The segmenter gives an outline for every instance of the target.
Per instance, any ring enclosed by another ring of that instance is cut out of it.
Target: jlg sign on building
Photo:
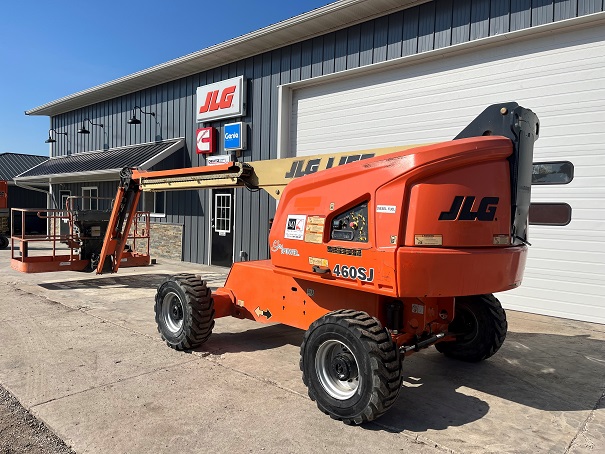
[[[219,119],[246,116],[246,85],[243,76],[233,78],[200,87],[198,87],[196,92],[197,98],[197,115],[196,119],[198,123]]]

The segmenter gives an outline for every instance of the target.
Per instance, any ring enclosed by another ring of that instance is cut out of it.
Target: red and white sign
[[[303,240],[304,238],[306,220],[307,216],[305,215],[288,215],[284,237],[288,239]]]
[[[197,122],[206,122],[212,120],[245,116],[246,102],[246,84],[243,76],[237,77],[197,88],[197,113],[196,118]]]
[[[196,140],[197,154],[209,154],[214,153],[215,149],[216,139],[216,132],[215,128],[211,127],[201,128],[197,129]]]
[[[209,166],[217,165],[226,164],[230,162],[230,156],[228,155],[220,155],[216,156],[210,156],[206,157],[206,165]]]

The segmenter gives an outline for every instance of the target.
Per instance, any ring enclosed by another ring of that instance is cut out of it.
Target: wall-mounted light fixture
[[[86,118],[82,121],[82,123],[81,128],[76,132],[79,134],[90,134],[90,131],[84,127],[85,123],[88,122],[90,125],[99,126],[102,128],[105,126],[102,124],[98,124],[91,121],[90,119]]]
[[[54,129],[54,128],[50,128],[52,129],[49,129],[49,135],[47,140],[45,140],[45,143],[55,143],[56,141],[56,139],[52,138],[51,133],[52,132],[53,132],[56,134],[54,135],[59,134],[67,136],[69,134],[66,132],[59,132]]]
[[[133,125],[137,125],[142,124],[140,120],[136,118],[136,112],[137,108],[142,114],[149,115],[155,117],[155,112],[148,112],[144,111],[141,107],[137,106],[135,106],[132,110],[132,118],[131,118],[126,122],[129,124]]]

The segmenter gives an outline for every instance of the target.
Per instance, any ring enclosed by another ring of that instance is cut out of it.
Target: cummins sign
[[[219,119],[245,116],[246,112],[246,82],[243,76],[233,78],[200,87],[197,88],[196,96],[197,98],[197,112],[196,119],[198,123]]]

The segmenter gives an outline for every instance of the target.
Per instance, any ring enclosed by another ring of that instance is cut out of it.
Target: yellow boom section
[[[285,186],[294,178],[314,173],[330,168],[356,161],[407,149],[416,147],[419,145],[410,145],[358,151],[259,161],[244,163],[235,162],[210,166],[150,172],[138,171],[133,171],[133,179],[138,180],[141,191],[153,191],[190,190],[223,187],[240,187],[259,188],[265,190],[275,199],[279,199]]]

